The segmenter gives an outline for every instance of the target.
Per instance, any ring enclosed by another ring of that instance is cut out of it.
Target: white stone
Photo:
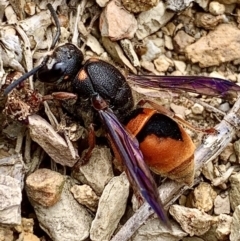
[[[33,205],[36,215],[41,227],[49,236],[52,240],[63,241],[80,241],[85,240],[89,237],[89,233],[90,227],[92,221],[92,217],[85,208],[76,201],[70,191],[71,185],[71,181],[67,180],[63,188],[60,200],[54,205],[50,207],[44,207],[41,205],[34,203],[30,203]]]
[[[165,226],[161,223],[159,219],[150,219],[139,228],[134,235],[131,240],[134,241],[143,241],[147,240],[152,241],[179,241],[179,240],[187,235],[184,231],[182,231],[180,227],[175,223],[177,222],[172,222],[170,223],[171,227],[171,231]]]
[[[186,63],[182,61],[176,60],[173,61],[175,66],[176,70],[180,71],[183,75],[184,74],[186,70]]]
[[[166,48],[170,50],[171,50],[175,49],[173,47],[172,38],[170,36],[166,35],[164,35],[165,45]]]
[[[101,7],[105,7],[110,0],[96,0],[97,4]]]
[[[234,213],[233,212],[233,217],[232,221],[230,237],[229,236],[230,240],[231,241],[236,241],[240,240],[240,205],[236,207]]]
[[[205,108],[201,105],[197,103],[196,103],[191,107],[193,108],[191,108],[193,113],[197,115],[201,115],[203,113],[204,109]]]
[[[73,174],[74,178],[75,178],[85,184],[89,185],[95,191],[97,195],[101,194],[105,186],[114,175],[113,174],[112,165],[112,161],[111,163],[112,157],[110,151],[110,149],[105,147],[98,147],[96,146],[93,150],[90,158],[88,162],[88,163],[80,167],[80,171],[79,173],[75,172]]]
[[[219,241],[220,240],[228,240],[230,232],[231,232],[231,228],[232,220],[233,218],[231,216],[224,214],[220,214],[218,218],[218,223],[216,231],[216,235]]]
[[[213,224],[217,222],[217,219],[197,209],[193,208],[189,208],[178,205],[172,205],[169,210],[170,214],[174,217],[181,226],[183,230],[192,236],[195,235],[199,236],[202,235],[208,231]]]
[[[164,55],[159,56],[156,60],[155,58],[154,62],[155,67],[159,72],[163,72],[167,71],[170,66],[173,66],[173,64],[171,60]]]
[[[230,203],[229,196],[227,195],[223,196],[219,195],[215,198],[214,203],[214,212],[216,215],[223,214],[229,214],[230,212]]]
[[[139,14],[137,19],[138,23],[138,28],[136,32],[136,36],[139,40],[143,39],[153,33],[157,31],[163,26],[173,17],[175,13],[170,11],[167,11],[165,5],[161,0],[158,5],[155,7],[147,11],[143,12]]]
[[[161,51],[161,49],[154,44],[152,40],[147,40],[146,45],[147,50],[145,54],[143,55],[142,56],[142,61],[151,61],[155,59],[160,55]]]
[[[112,178],[105,188],[100,199],[96,215],[94,220],[93,220],[90,232],[90,236],[91,240],[96,241],[101,241],[110,240],[110,238],[117,227],[120,220],[125,211],[128,197],[129,193],[129,182],[124,172],[122,175]]]
[[[211,3],[210,1],[209,8],[209,12],[214,15],[219,15],[224,14],[225,10],[225,6],[224,5],[219,3],[220,2],[213,1]]]

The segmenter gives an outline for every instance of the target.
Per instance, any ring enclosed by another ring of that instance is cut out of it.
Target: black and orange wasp
[[[169,116],[154,109],[144,108],[134,108],[133,99],[131,89],[125,78],[136,84],[146,88],[166,88],[172,90],[180,90],[212,96],[219,96],[224,98],[232,95],[236,95],[240,90],[240,86],[223,79],[198,76],[172,76],[138,75],[129,74],[126,78],[120,71],[111,64],[95,58],[91,58],[87,62],[83,63],[83,54],[75,45],[68,43],[56,48],[51,55],[47,55],[43,60],[41,64],[25,74],[6,88],[4,92],[6,96],[14,88],[30,76],[35,74],[39,80],[48,84],[53,84],[59,87],[65,83],[70,83],[73,93],[77,95],[79,103],[84,102],[98,114],[106,131],[108,139],[115,155],[125,166],[125,170],[130,181],[135,190],[138,190],[158,216],[165,224],[168,224],[168,219],[165,213],[158,194],[155,182],[150,172],[150,168],[155,173],[168,177],[177,181],[189,184],[193,183],[194,173],[194,155],[195,147],[191,139],[177,122]],[[48,7],[55,19],[56,25],[60,29],[57,17],[51,5],[48,3]],[[54,47],[58,38],[57,36],[53,42],[52,48]]]

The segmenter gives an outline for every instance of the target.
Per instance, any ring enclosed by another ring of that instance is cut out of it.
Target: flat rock
[[[96,241],[101,241],[110,240],[110,238],[117,227],[120,220],[125,211],[128,197],[129,193],[129,182],[127,178],[125,172],[119,176],[112,178],[105,188],[100,199],[96,215],[94,220],[93,220],[90,232],[90,236],[91,240]]]
[[[93,150],[90,158],[87,164],[84,165],[80,167],[80,171],[78,172],[73,172],[73,176],[78,180],[84,184],[88,185],[95,191],[97,195],[100,195],[103,191],[104,188],[109,181],[114,175],[113,176],[112,161],[112,156],[109,148],[105,147],[98,147],[96,146]]]
[[[208,10],[208,7],[210,0],[195,0],[196,3],[205,10]]]
[[[88,39],[87,37],[86,45],[95,53],[99,56],[104,53],[104,49],[103,48],[97,39],[97,38],[90,34],[88,34]]]
[[[146,11],[154,7],[158,4],[159,0],[122,0],[122,3],[125,8],[129,11],[132,12],[137,13],[141,12]]]
[[[179,115],[184,119],[185,117],[186,107],[179,105],[177,105],[173,103],[171,103],[170,106],[171,109],[175,114]]]
[[[240,230],[239,232],[240,228],[240,206],[237,206],[235,209],[234,213],[233,213],[231,229],[230,238],[229,236],[230,240],[231,241],[236,241],[240,240]]]
[[[197,209],[193,208],[189,208],[178,205],[172,205],[169,210],[170,213],[174,218],[181,226],[184,231],[192,236],[195,235],[199,236],[202,235],[208,231],[213,224],[217,222],[216,218],[213,217]]]
[[[223,64],[221,63],[232,61],[240,58],[240,44],[239,40],[240,36],[240,30],[233,25],[229,24],[221,24],[212,31],[210,31],[208,35],[200,38],[197,42],[186,47],[186,56],[194,63],[199,63],[201,67],[206,67]]]
[[[183,75],[185,73],[186,67],[187,67],[185,62],[183,61],[175,60],[173,61],[177,72],[178,71],[180,71]]]
[[[188,235],[183,231],[181,229],[176,223],[171,221],[170,226],[171,224],[171,231],[167,228],[161,223],[159,219],[150,219],[137,230],[132,239],[132,241],[154,240],[171,241],[178,241],[182,238],[186,236]]]
[[[57,172],[53,171],[49,169],[38,169],[38,170],[28,176],[26,180],[26,185],[25,187],[29,198],[33,200],[37,203],[43,206],[48,207],[52,206],[59,201],[64,184],[65,180],[64,176]]]
[[[125,39],[120,41],[121,45],[121,48],[120,46],[118,43],[118,42],[111,41],[110,38],[106,37],[102,37],[102,43],[104,47],[109,54],[116,63],[118,63],[122,66],[125,67],[127,66],[132,72],[136,74],[137,72],[136,68],[133,66],[131,62],[136,60],[137,59],[133,60],[134,56],[132,54],[134,53],[129,49],[131,53],[126,53],[126,49],[125,48],[126,46],[123,47],[122,42],[123,42],[128,39]],[[134,61],[133,64],[135,64]]]
[[[217,195],[217,196],[214,201],[214,212],[216,215],[223,214],[229,214],[230,212],[230,204],[229,195],[227,194],[225,195]]]
[[[220,214],[218,217],[218,223],[216,231],[216,236],[218,239],[219,240],[227,240],[231,231],[231,227],[232,221],[233,218],[231,216],[224,214]]]
[[[41,117],[37,115],[32,115],[28,117],[28,128],[29,126],[30,135],[33,141],[37,142],[54,161],[64,166],[68,166],[72,167],[77,161],[79,157],[75,149],[73,154],[67,143],[53,128],[46,120]]]
[[[173,46],[172,39],[170,36],[166,35],[164,35],[164,43],[165,47],[169,50],[173,50]]]
[[[158,5],[155,7],[147,11],[143,12],[139,14],[137,20],[138,24],[138,28],[136,32],[136,37],[140,40],[148,36],[157,31],[163,26],[174,16],[174,12],[168,11],[165,5],[161,0]]]
[[[71,184],[70,180],[66,180],[61,196],[60,200],[54,205],[50,207],[45,207],[33,201],[30,202],[34,208],[35,212],[41,228],[46,232],[53,241],[77,241],[86,240],[89,235],[90,226],[92,221],[92,217],[91,216],[86,209],[75,200],[71,192],[70,193]]]
[[[195,0],[168,0],[166,1],[167,3],[167,8],[172,9],[170,10],[177,11],[175,12],[181,11],[188,7],[190,4],[190,3],[194,1]]]
[[[96,211],[99,199],[99,198],[91,188],[90,186],[86,185],[75,185],[71,188],[71,192],[73,193],[75,199],[81,204],[85,206],[90,209],[90,210],[94,212]]]
[[[120,1],[116,0],[114,0],[109,2],[102,13],[100,17],[100,27],[101,35],[105,37],[109,37],[110,39],[115,41],[118,40],[126,38],[132,39],[137,29],[137,22],[133,14],[130,13],[124,9],[121,5]]]
[[[229,178],[230,184],[230,189],[229,193],[230,203],[232,210],[235,210],[236,207],[240,205],[240,173],[236,173],[238,174],[234,174]]]
[[[21,221],[21,215],[20,210],[22,198],[22,191],[20,186],[17,180],[9,176],[1,175],[0,176],[0,194],[1,198],[0,205],[0,223],[5,224],[19,224]]]
[[[13,155],[9,157],[1,158],[0,161],[0,194],[1,198],[0,205],[0,224],[21,224],[21,213],[22,191],[23,185],[24,181],[23,181],[25,174],[25,169],[21,154],[16,154],[18,155]]]
[[[213,189],[210,184],[206,183],[207,182],[202,182],[196,187],[190,196],[192,207],[198,208],[199,210],[207,212],[211,210],[213,206],[214,201],[217,195],[217,194]]]
[[[124,39],[120,41],[120,44],[124,52],[129,59],[133,65],[135,67],[139,67],[140,65],[139,59],[134,49],[133,43],[128,39]]]

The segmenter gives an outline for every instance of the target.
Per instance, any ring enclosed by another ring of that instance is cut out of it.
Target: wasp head
[[[38,79],[42,82],[54,84],[60,84],[66,81],[70,81],[75,77],[81,66],[82,60],[83,62],[83,55],[81,51],[75,46],[72,44],[68,43],[63,45],[56,48],[53,52],[47,59],[45,64],[38,70],[37,75]]]

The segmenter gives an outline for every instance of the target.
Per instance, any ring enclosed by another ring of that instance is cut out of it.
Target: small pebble
[[[213,224],[217,222],[216,218],[212,216],[200,211],[200,210],[193,208],[189,208],[178,205],[172,205],[169,210],[169,212],[174,218],[181,226],[183,230],[192,236],[195,235],[199,236],[202,235],[208,231]]]
[[[186,63],[182,61],[175,60],[173,61],[176,69],[177,70],[184,74],[186,69]]]
[[[229,237],[230,241],[236,241],[240,240],[240,230],[239,232],[240,228],[239,226],[240,222],[240,205],[238,206],[237,206],[233,214],[231,228],[231,232]]]
[[[128,197],[129,193],[129,182],[127,178],[125,172],[119,176],[114,176],[106,186],[99,201],[99,203],[96,215],[92,223],[90,232],[90,236],[91,240],[95,241],[104,240],[110,240],[110,238],[117,227],[121,218],[125,211]]]
[[[161,53],[161,49],[156,46],[153,41],[149,40],[148,40],[146,44],[147,50],[145,54],[143,55],[142,56],[142,61],[151,61],[157,58]]]
[[[209,12],[214,15],[219,15],[224,14],[225,10],[225,6],[224,5],[219,3],[220,2],[213,1],[211,3],[210,1],[209,8]]]
[[[217,195],[216,191],[211,187],[211,185],[205,182],[201,182],[193,191],[189,196],[189,200],[188,203],[193,207],[195,207],[202,211],[207,212],[211,210],[213,206],[214,201]]]
[[[201,105],[197,103],[196,103],[191,107],[193,108],[191,108],[193,113],[197,115],[201,115],[203,113],[204,109],[205,108]]]
[[[230,110],[230,106],[228,102],[225,102],[219,106],[219,110],[220,110],[224,112],[228,112]]]
[[[160,72],[164,72],[168,70],[169,67],[173,65],[172,61],[164,55],[159,56],[156,60],[155,58],[154,62],[155,68]]]
[[[223,196],[221,195],[217,195],[217,196],[214,201],[214,212],[216,215],[223,214],[229,214],[230,212],[230,203],[229,196],[228,194]]]
[[[229,143],[226,147],[222,152],[220,155],[220,159],[224,161],[225,162],[227,162],[229,158],[234,152],[234,148],[232,143]]]
[[[166,48],[170,50],[173,50],[173,46],[172,39],[170,36],[166,35],[164,35],[165,45]]]
[[[240,173],[235,173],[237,174],[234,174],[229,178],[230,184],[231,187],[229,192],[230,204],[232,210],[235,210],[235,208],[239,207],[240,203]]]
[[[49,169],[38,169],[38,170],[28,176],[26,180],[26,189],[28,197],[29,198],[33,200],[37,203],[45,207],[49,207],[52,206],[58,202],[61,196],[62,189],[64,185],[65,181],[65,180],[64,176],[59,173],[56,172]]]
[[[231,227],[232,221],[233,218],[231,216],[224,214],[220,214],[218,218],[218,223],[216,231],[216,236],[218,239],[219,240],[227,240],[229,239],[229,235],[231,231]]]
[[[238,163],[240,163],[240,139],[238,140],[233,143],[233,147],[234,151],[236,154]]]
[[[95,212],[97,208],[99,198],[95,193],[90,186],[86,185],[75,185],[71,188],[71,192],[73,193],[75,199],[81,204],[87,207],[92,211]]]

